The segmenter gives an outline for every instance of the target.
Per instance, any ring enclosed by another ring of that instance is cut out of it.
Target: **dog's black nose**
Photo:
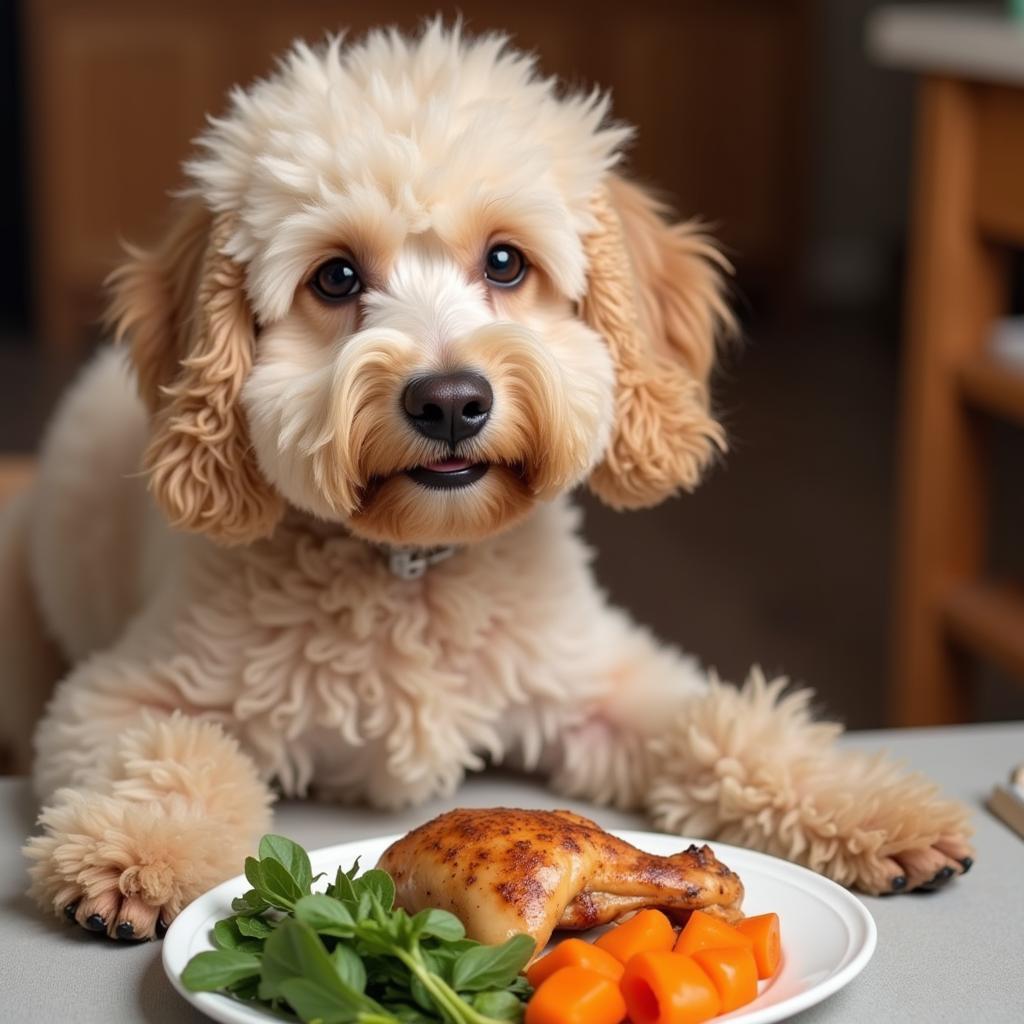
[[[408,418],[417,431],[429,438],[448,442],[453,445],[477,434],[487,421],[493,402],[493,392],[487,380],[478,373],[465,371],[415,378],[409,383],[403,395],[403,406]]]

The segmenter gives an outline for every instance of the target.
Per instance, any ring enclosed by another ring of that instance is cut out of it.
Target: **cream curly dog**
[[[7,739],[23,751],[55,670],[47,636],[70,668],[51,697],[33,738],[41,833],[28,841],[33,894],[47,910],[115,938],[148,938],[205,888],[234,873],[269,820],[272,790],[394,807],[453,792],[466,772],[501,761],[543,772],[558,792],[647,810],[656,827],[766,849],[873,893],[938,884],[970,865],[965,811],[893,765],[836,749],[837,727],[811,721],[807,697],[754,674],[741,690],[720,683],[604,603],[565,494],[582,483],[615,508],[647,507],[695,484],[725,444],[707,394],[717,337],[731,325],[722,296],[723,259],[693,224],[666,224],[661,206],[617,169],[630,130],[609,120],[605,95],[564,93],[498,37],[469,39],[434,22],[416,39],[380,32],[355,45],[296,46],[273,76],[231,96],[230,109],[203,134],[170,230],[155,250],[134,252],[113,278],[112,322],[126,346],[102,353],[68,396],[49,431],[35,488],[6,512],[0,566]]]

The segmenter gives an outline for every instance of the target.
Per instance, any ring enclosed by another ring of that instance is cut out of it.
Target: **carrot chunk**
[[[554,972],[542,982],[528,1002],[525,1013],[524,1024],[619,1024],[626,1016],[626,1005],[617,983],[605,975],[580,967],[568,966]]]
[[[759,979],[772,978],[778,970],[781,963],[781,936],[779,918],[775,912],[746,918],[737,924],[736,929],[751,941]]]
[[[731,948],[700,950],[693,954],[693,959],[705,972],[717,990],[721,1001],[721,1013],[727,1013],[752,1001],[757,997],[758,972],[753,953],[750,948],[735,947]]]
[[[628,962],[620,983],[630,1020],[635,1024],[701,1024],[720,1013],[721,999],[712,981],[693,958],[670,952],[658,952],[640,953]]]
[[[581,967],[609,977],[613,981],[618,983],[623,971],[623,964],[609,953],[579,938],[572,938],[560,942],[551,952],[534,962],[525,972],[528,982],[537,989],[548,977],[556,971],[569,966]]]
[[[718,918],[695,909],[681,931],[674,947],[676,953],[691,955],[701,949],[708,949],[745,947],[749,948],[752,942],[750,938]]]
[[[665,914],[657,910],[649,909],[641,911],[631,918],[606,932],[595,941],[594,945],[610,954],[624,964],[640,953],[655,951],[671,951],[675,938],[675,933],[671,923]]]

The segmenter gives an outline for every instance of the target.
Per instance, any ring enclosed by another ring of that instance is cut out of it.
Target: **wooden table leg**
[[[963,403],[956,375],[959,365],[984,346],[993,320],[1006,305],[1006,255],[980,237],[975,209],[976,117],[973,87],[962,81],[927,77],[920,86],[912,219],[900,467],[901,484],[894,673],[890,714],[893,725],[924,725],[970,720],[969,705],[959,657],[949,643],[943,623],[944,603],[957,585],[979,576],[984,558],[989,494],[982,425]]]

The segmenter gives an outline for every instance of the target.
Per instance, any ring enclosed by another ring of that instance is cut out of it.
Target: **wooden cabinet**
[[[32,199],[31,228],[36,334],[56,350],[74,350],[93,334],[101,305],[101,281],[117,261],[119,237],[143,242],[154,235],[192,138],[202,129],[204,114],[222,109],[227,88],[270,69],[273,58],[296,37],[315,39],[347,25],[354,33],[386,21],[413,28],[425,10],[421,0],[355,5],[324,0],[25,0],[22,19],[25,37],[23,65],[28,103],[28,191]],[[700,0],[672,3],[637,0],[628,6],[603,0],[544,3],[526,0],[507,5],[465,0],[459,5],[471,29],[507,28],[521,46],[538,51],[543,69],[579,83],[599,82],[614,90],[616,114],[640,126],[633,162],[637,174],[666,188],[686,214],[700,214],[713,222],[747,274],[791,282],[802,225],[805,77],[811,4],[778,0]]]

